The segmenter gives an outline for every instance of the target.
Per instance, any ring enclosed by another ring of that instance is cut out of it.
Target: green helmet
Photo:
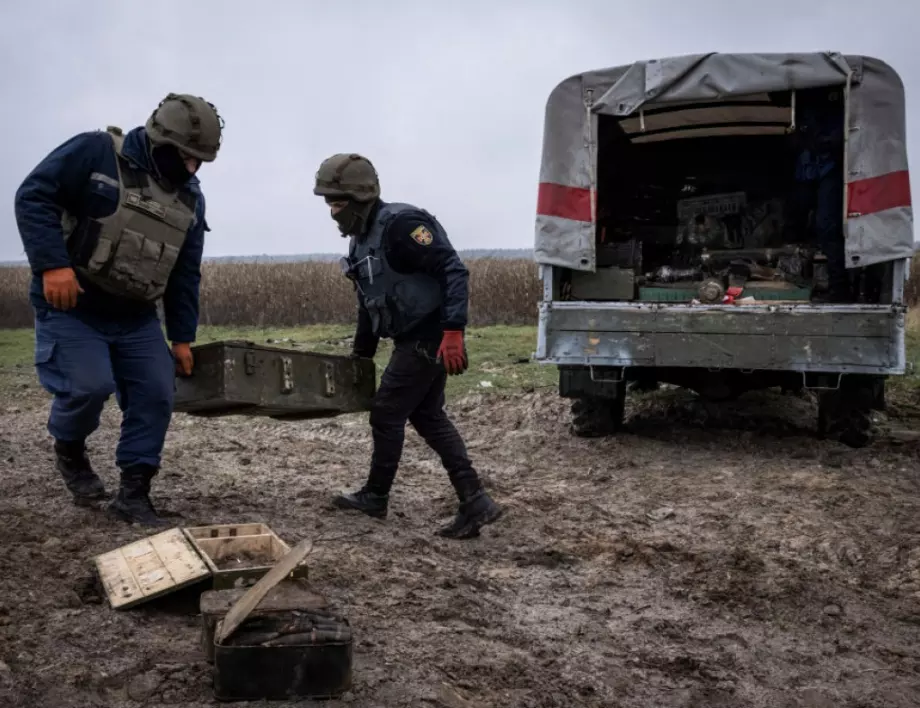
[[[377,173],[371,162],[362,155],[341,153],[331,156],[322,162],[316,174],[314,194],[327,197],[341,197],[363,202],[371,201],[380,196],[380,187]]]
[[[153,145],[171,144],[188,154],[205,162],[214,161],[220,146],[224,124],[214,105],[201,98],[187,94],[170,93],[163,99],[147,121],[145,126],[148,137]]]

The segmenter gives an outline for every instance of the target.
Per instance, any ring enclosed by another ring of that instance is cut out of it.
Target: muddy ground
[[[263,520],[292,543],[307,535],[321,539],[310,558],[312,583],[348,616],[355,630],[354,690],[327,706],[713,707],[903,707],[920,705],[920,480],[917,443],[887,439],[859,452],[816,440],[814,403],[808,398],[764,393],[712,410],[686,394],[662,391],[629,401],[630,431],[615,440],[581,440],[568,436],[565,404],[548,391],[512,396],[487,395],[454,401],[451,407],[492,494],[509,509],[506,517],[474,541],[450,542],[432,534],[453,513],[453,494],[436,461],[411,430],[389,520],[381,522],[328,509],[329,495],[362,482],[371,445],[362,416],[305,424],[175,417],[154,499],[182,525]],[[6,375],[0,418],[0,569],[0,705],[64,708],[213,705],[210,668],[200,650],[196,591],[126,612],[112,611],[94,586],[93,556],[146,534],[71,504],[55,473],[44,427],[47,401],[26,368]],[[113,404],[91,445],[95,463],[110,486],[116,481],[112,459],[119,417]],[[909,404],[890,406],[889,418],[900,427],[920,427]]]

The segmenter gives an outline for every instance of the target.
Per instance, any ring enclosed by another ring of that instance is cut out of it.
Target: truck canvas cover
[[[786,108],[784,119],[777,121],[776,108],[766,101],[766,93],[839,85],[848,93],[845,208],[846,260],[849,268],[912,257],[915,250],[906,143],[904,88],[897,72],[879,59],[825,52],[793,54],[701,54],[646,61],[584,73],[566,79],[552,91],[546,107],[535,238],[535,259],[538,263],[584,271],[595,271],[595,239],[597,115],[630,118],[623,127],[639,140],[647,127],[643,112],[658,108],[678,109],[665,115],[672,138],[681,135],[672,129],[700,122],[692,104],[706,103],[708,112],[719,111],[717,121],[708,116],[705,122],[736,123],[735,128],[721,128],[725,134],[753,134],[786,131],[792,117]],[[756,105],[711,107],[723,100],[764,97],[761,116]]]

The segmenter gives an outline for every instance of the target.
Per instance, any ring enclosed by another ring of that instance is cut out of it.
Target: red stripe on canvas
[[[908,170],[903,170],[871,178],[854,181],[848,184],[848,195],[847,208],[849,217],[872,214],[894,208],[911,206],[911,196]]]
[[[539,184],[537,207],[537,215],[556,217],[577,221],[591,222],[591,206],[590,189],[584,188],[567,186],[555,183],[544,182]]]
[[[894,208],[911,206],[911,196],[908,170],[904,170],[866,179],[854,181],[848,184],[848,210],[851,215],[867,215]],[[545,182],[539,185],[537,205],[537,215],[556,217],[583,222],[591,222],[590,189]]]

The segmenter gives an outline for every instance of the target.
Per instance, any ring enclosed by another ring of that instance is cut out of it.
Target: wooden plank
[[[888,311],[864,313],[844,313],[792,311],[762,312],[738,306],[728,311],[708,311],[687,307],[678,312],[647,310],[636,311],[624,310],[596,310],[584,311],[557,309],[551,310],[547,324],[548,332],[579,331],[598,333],[610,332],[675,333],[773,335],[876,337],[885,338],[892,336],[892,328],[896,321],[895,315]]]
[[[184,528],[184,531],[190,536],[195,539],[255,535],[269,533],[270,529],[265,523],[246,523],[244,524],[221,524],[205,526]]]
[[[290,548],[271,528],[263,524],[251,524],[247,525],[226,525],[219,527],[220,535],[211,536],[215,527],[196,527],[200,530],[211,528],[202,538],[194,538],[188,529],[184,530],[193,546],[198,552],[210,570],[214,579],[213,587],[217,589],[250,585],[264,575]],[[222,568],[217,566],[230,556],[248,553],[259,560],[253,564],[245,563]],[[239,529],[254,530],[259,528],[265,532],[259,534],[240,536],[227,536],[227,530]],[[291,575],[295,577],[305,577],[309,574],[306,564],[300,564]]]
[[[278,563],[244,594],[242,598],[233,606],[217,627],[217,643],[222,644],[240,625],[271,589],[294,570],[312,549],[314,543],[309,539],[303,539],[290,550]]]
[[[272,534],[272,554],[274,558],[281,558],[290,551],[290,547],[281,538],[274,534]]]
[[[307,609],[322,609],[329,606],[328,600],[308,586],[303,580],[285,580],[273,587],[253,610],[268,611]],[[223,616],[244,596],[248,589],[228,589],[224,590],[208,590],[201,595],[199,607],[202,615]]]
[[[211,575],[211,571],[180,529],[174,528],[95,557],[95,564],[112,609],[127,609],[203,580]]]

